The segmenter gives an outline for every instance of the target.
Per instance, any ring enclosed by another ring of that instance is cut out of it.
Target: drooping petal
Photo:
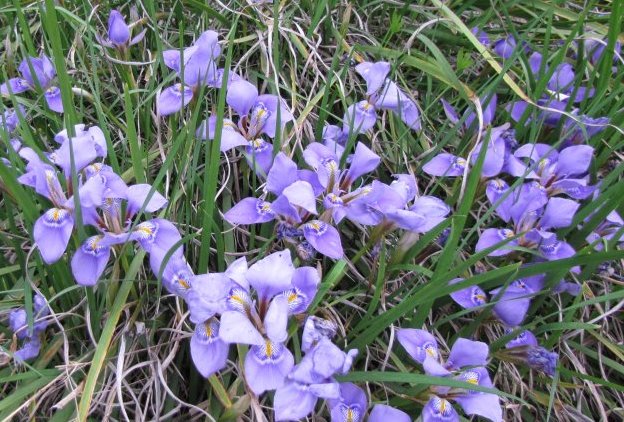
[[[488,393],[474,392],[474,393],[465,395],[455,398],[455,400],[462,408],[467,415],[478,415],[488,419],[493,422],[503,422],[502,414],[502,410],[499,397],[497,395]]]
[[[552,194],[562,193],[566,194],[572,198],[580,200],[586,199],[590,197],[597,189],[597,185],[587,186],[587,181],[584,179],[565,179],[554,182],[551,186]]]
[[[13,94],[17,94],[22,93],[31,89],[31,88],[26,80],[21,78],[11,78],[6,82],[0,85],[0,95],[9,96],[11,91]]]
[[[41,345],[40,341],[38,337],[34,337],[29,339],[23,344],[21,348],[17,350],[14,354],[14,359],[18,362],[22,362],[33,359],[38,356],[40,351]]]
[[[409,415],[404,412],[393,407],[381,404],[376,404],[373,408],[369,415],[368,422],[411,422],[412,420]]]
[[[275,156],[273,165],[267,176],[266,187],[268,191],[273,193],[276,195],[280,195],[285,188],[297,181],[297,166],[294,161],[283,152],[280,152]]]
[[[72,233],[74,224],[74,219],[72,214],[67,210],[59,208],[51,208],[44,213],[35,223],[33,233],[35,242],[37,243],[43,259],[47,264],[51,264],[59,260],[65,251]]]
[[[457,112],[454,107],[451,106],[450,103],[443,99],[440,100],[443,106],[443,109],[447,118],[453,123],[456,124],[459,122],[460,118]]]
[[[544,257],[548,260],[557,260],[562,259],[569,258],[575,255],[576,253],[573,247],[569,243],[556,239],[556,236],[553,236],[548,239],[544,239],[540,245],[539,250]]]
[[[421,417],[423,422],[459,422],[460,419],[458,414],[449,401],[436,396],[432,396],[423,409]]]
[[[467,162],[465,159],[448,153],[442,153],[434,157],[423,166],[422,170],[426,173],[433,176],[439,176],[454,177],[463,175]]]
[[[282,343],[275,343],[267,340],[263,345],[255,345],[251,347],[245,359],[245,378],[250,388],[256,395],[260,395],[266,391],[274,390],[282,386],[294,365],[294,358],[291,352]]]
[[[224,218],[231,224],[251,224],[268,222],[275,218],[275,214],[270,203],[266,201],[251,197],[243,199],[224,214]]]
[[[290,381],[285,381],[287,382],[276,390],[273,403],[276,421],[288,421],[299,420],[307,416],[313,411],[318,399],[316,395],[311,392],[307,386]]]
[[[410,129],[418,131],[421,129],[420,112],[416,103],[410,99],[406,99],[408,100],[401,101],[397,107],[392,110]]]
[[[187,86],[179,83],[164,89],[157,97],[157,111],[160,116],[166,116],[177,112],[189,104],[193,97],[193,90]]]
[[[568,92],[572,90],[572,85],[575,79],[575,75],[571,64],[567,63],[560,63],[556,68],[547,85],[550,90],[562,92]]]
[[[399,329],[397,332],[397,338],[400,343],[414,360],[422,364],[427,356],[437,359],[438,357],[438,351],[437,342],[433,336],[427,331],[419,329]]]
[[[287,290],[283,293],[287,300],[289,313],[294,314],[301,313],[305,311],[313,299],[317,291],[320,280],[319,272],[313,267],[306,266],[302,267],[296,268],[293,276],[292,283],[293,287]]]
[[[341,259],[344,253],[342,247],[339,233],[334,227],[320,220],[312,220],[304,225],[303,230],[304,237],[312,246],[316,250],[324,255],[334,259]]]
[[[476,37],[478,41],[486,47],[489,47],[491,43],[488,34],[483,30],[478,27],[473,27],[471,30],[472,34]]]
[[[343,118],[343,130],[347,133],[364,133],[373,127],[377,120],[377,114],[374,106],[367,101],[363,100],[348,107],[348,108]]]
[[[509,190],[509,186],[503,179],[494,179],[489,181],[486,187],[486,195],[492,207],[500,201],[502,201],[495,208],[496,212],[501,219],[508,223],[511,219],[511,213],[510,209],[513,202],[513,198],[511,193],[507,194],[506,199],[501,199]]]
[[[482,342],[469,340],[464,338],[458,338],[451,349],[447,362],[447,367],[457,369],[469,366],[482,366],[486,364],[489,351],[489,348],[487,344]]]
[[[359,422],[363,420],[368,406],[368,401],[365,392],[353,383],[340,383],[340,399],[328,400],[331,411],[332,422],[343,422],[350,421]]]
[[[239,116],[247,116],[249,112],[255,104],[258,97],[258,91],[256,86],[245,80],[241,79],[230,84],[227,91],[226,101],[229,106],[236,111]]]
[[[130,236],[130,240],[137,240],[148,253],[152,253],[152,250],[156,248],[166,252],[170,250],[173,246],[181,240],[181,236],[177,228],[168,220],[157,218],[136,225]],[[181,247],[177,253],[182,253]]]
[[[262,133],[273,139],[276,135],[277,131],[283,129],[286,124],[295,119],[284,100],[275,95],[266,94],[258,96],[258,104],[263,106],[268,112],[268,115],[260,131],[256,133],[258,134]],[[278,123],[278,116],[279,118],[279,126]]]
[[[59,87],[50,87],[45,91],[44,96],[47,104],[50,109],[58,113],[63,113],[64,111],[62,100],[61,92]]]
[[[256,138],[255,140],[249,142],[248,146],[246,148],[246,159],[249,165],[260,178],[265,178],[271,168],[273,161],[272,144],[265,141],[260,138]]]
[[[292,286],[291,282],[295,271],[289,249],[276,252],[258,261],[249,268],[246,274],[246,278],[250,284],[258,293],[258,297],[262,300],[270,298],[277,294],[286,290]]]
[[[463,289],[450,293],[451,298],[464,309],[469,309],[481,306],[487,303],[487,296],[485,292],[479,286],[475,285],[467,288]],[[464,281],[465,280],[461,278],[457,278],[450,281],[450,285],[457,283]]]
[[[108,37],[110,41],[114,44],[118,46],[125,45],[130,38],[130,29],[126,23],[124,18],[121,13],[116,10],[112,10],[109,16],[108,25]]]
[[[195,330],[190,342],[191,357],[195,366],[202,376],[206,378],[219,371],[226,366],[229,349],[229,345],[224,342],[219,338],[220,324],[216,319],[211,319],[196,325]]]
[[[510,238],[515,236],[515,234],[512,230],[506,229],[489,228],[483,231],[474,250],[478,252],[496,245]],[[518,244],[517,240],[512,240],[503,245],[502,245],[488,254],[488,256],[502,256],[511,253],[514,247]]]
[[[246,146],[248,143],[247,139],[241,135],[237,126],[229,119],[223,119],[223,124],[221,133],[220,150],[222,153],[239,146]],[[202,121],[197,130],[196,135],[199,139],[208,140],[214,140],[217,121],[216,120],[216,116],[211,116],[206,120]]]
[[[97,235],[88,238],[76,251],[73,256],[71,263],[72,273],[77,283],[86,286],[92,286],[96,284],[106,268],[110,255],[110,247],[103,242],[104,235]]]

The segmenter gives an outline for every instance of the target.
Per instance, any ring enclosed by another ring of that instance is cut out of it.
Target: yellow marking
[[[54,208],[52,214],[52,219],[55,221],[59,221],[60,217],[61,211],[60,209]]]
[[[265,346],[265,353],[267,357],[272,357],[273,355],[273,350],[271,341],[267,340],[266,339]]]
[[[355,419],[353,410],[349,408],[347,411],[347,417],[346,421],[349,422],[353,422],[354,420]]]
[[[485,296],[481,294],[478,294],[474,296],[479,300],[484,301],[486,300],[486,297]]]
[[[189,289],[190,287],[190,286],[186,280],[182,278],[180,278],[179,277],[178,282],[184,289]]]
[[[204,325],[205,333],[207,337],[211,338],[213,333],[212,327],[210,323],[205,323]]]
[[[295,302],[298,298],[298,296],[296,292],[291,292],[288,296],[288,303],[290,303]]]

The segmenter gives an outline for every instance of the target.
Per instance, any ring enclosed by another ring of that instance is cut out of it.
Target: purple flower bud
[[[540,346],[533,346],[528,349],[526,357],[527,365],[531,368],[542,372],[551,377],[554,377],[558,359],[558,355]]]
[[[116,10],[112,10],[109,17],[108,24],[108,37],[111,42],[116,46],[122,46],[129,42],[130,36],[130,30],[123,17],[120,12]]]

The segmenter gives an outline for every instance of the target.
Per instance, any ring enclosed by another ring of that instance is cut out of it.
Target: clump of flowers
[[[41,337],[45,331],[49,324],[48,316],[50,312],[49,306],[44,297],[39,294],[35,294],[33,300],[33,326],[29,327],[27,319],[27,313],[25,308],[21,307],[10,312],[8,318],[9,326],[15,337],[22,345],[12,355],[17,362],[22,362],[36,358],[39,354],[41,346]]]
[[[445,364],[440,361],[440,355],[436,339],[428,331],[417,329],[400,329],[397,334],[399,342],[413,359],[422,364],[424,370],[427,375],[442,377],[450,377],[454,379],[483,387],[494,388],[486,367],[489,348],[487,344],[462,338],[456,339]],[[477,415],[482,416],[492,421],[502,421],[502,410],[499,397],[495,394],[459,388],[439,387],[433,387],[430,392],[430,398],[423,410],[423,420],[459,420],[459,415],[449,402],[454,401],[462,408],[467,415]]]
[[[27,57],[19,65],[19,71],[22,77],[11,78],[0,86],[0,94],[6,96],[13,94],[19,94],[27,91],[42,92],[48,106],[51,110],[59,113],[63,113],[63,106],[61,96],[60,88],[54,85],[54,80],[56,76],[56,69],[48,57],[44,53],[39,57]]]

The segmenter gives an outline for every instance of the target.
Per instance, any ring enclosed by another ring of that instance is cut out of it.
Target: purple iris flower
[[[136,37],[131,38],[131,28],[126,24],[125,19],[119,11],[113,9],[110,13],[108,23],[108,27],[107,38],[97,36],[98,41],[102,46],[109,47],[114,47],[121,50],[138,43],[143,39],[146,33],[147,29],[145,29],[135,36]]]
[[[509,124],[493,128],[489,133],[489,139],[481,171],[482,176],[487,178],[494,177],[504,172],[516,176],[523,176],[526,172],[527,166],[517,157],[511,153],[511,148],[516,142],[513,130],[509,130]],[[467,166],[474,165],[477,161],[483,144],[481,143],[476,146],[468,160],[463,158],[449,153],[442,153],[434,157],[423,166],[423,171],[428,174],[434,176],[456,177],[463,175]]]
[[[236,261],[224,274],[211,274],[195,276],[190,279],[190,289],[185,296],[191,312],[191,319],[198,324],[192,342],[192,356],[196,365],[203,375],[207,376],[223,367],[230,343],[247,344],[251,346],[245,360],[245,374],[248,387],[257,395],[281,387],[294,365],[293,355],[285,345],[288,336],[287,327],[289,315],[304,313],[316,293],[320,279],[318,272],[310,266],[294,269],[289,250],[274,253],[260,260],[248,268],[245,259]]]
[[[594,66],[598,64],[601,58],[606,54],[607,40],[589,39],[585,39],[583,42],[583,46],[586,54],[590,61]],[[617,64],[618,57],[621,53],[621,48],[622,44],[618,41],[616,41],[614,46],[613,55],[613,62]],[[614,67],[614,73],[618,70]]]
[[[343,119],[343,133],[364,133],[373,127],[377,120],[377,110],[381,109],[390,110],[397,114],[406,125],[414,130],[420,130],[421,126],[419,109],[415,102],[402,91],[396,84],[387,77],[390,70],[390,65],[387,61],[374,62],[365,62],[358,64],[355,69],[365,80],[367,84],[367,99],[358,102],[348,107]]]
[[[51,110],[59,113],[63,113],[63,107],[60,89],[52,84],[56,75],[56,71],[51,61],[44,53],[39,57],[28,57],[22,61],[18,68],[21,74],[22,78],[12,78],[0,86],[0,94],[8,96],[10,92],[17,94],[27,91],[43,91],[46,102]]]
[[[251,167],[263,175],[268,174],[273,158],[273,146],[262,138],[262,134],[274,138],[278,130],[283,130],[284,126],[294,118],[284,101],[278,96],[269,94],[259,95],[256,87],[244,79],[238,77],[229,84],[226,99],[228,105],[239,117],[237,124],[226,117],[223,121],[220,149],[224,152],[239,146],[246,146],[246,157]],[[197,129],[196,136],[201,139],[208,140],[214,139],[217,122],[217,116],[212,116],[203,121]]]
[[[575,104],[593,96],[595,91],[592,87],[591,89],[581,86],[575,89],[574,85],[574,81],[576,77],[572,65],[568,63],[560,63],[554,70],[552,75],[547,83],[547,87],[556,98],[561,101],[566,101],[570,99],[571,95],[576,95],[572,99]],[[543,67],[544,72],[548,72],[548,66],[544,65],[542,55],[538,52],[534,52],[529,59],[530,68],[536,79],[540,78],[540,71]]]
[[[10,108],[6,108],[2,114],[0,114],[0,129],[4,132],[10,137],[16,130],[21,121],[25,120],[26,116],[24,107],[19,104],[17,109]]]
[[[220,87],[224,69],[218,69],[216,61],[222,51],[218,43],[218,34],[213,31],[204,31],[192,46],[187,48],[182,52],[176,49],[163,51],[164,64],[177,73],[181,81],[165,89],[158,95],[157,102],[158,115],[164,116],[175,113],[186,106],[198,92],[200,86]]]
[[[323,144],[338,157],[342,157],[344,153],[345,148],[348,137],[348,132],[344,132],[344,128],[334,125],[326,124],[323,129],[322,136]]]
[[[26,310],[22,307],[11,311],[9,315],[9,326],[18,339],[22,341],[22,346],[13,354],[16,361],[21,362],[32,359],[38,356],[41,344],[40,337],[45,331],[49,324],[49,320],[46,318],[50,312],[47,302],[43,296],[36,294],[33,299],[33,317],[34,323],[31,331],[28,326]]]
[[[624,233],[622,233],[624,226],[624,221],[620,215],[616,211],[612,211],[607,216],[604,222],[600,223],[588,236],[585,240],[590,244],[595,244],[594,247],[597,250],[602,250],[607,242],[611,242],[615,239],[617,244],[622,245],[624,242]],[[619,232],[619,236],[617,239],[618,234]]]
[[[515,360],[522,362],[532,369],[539,371],[550,377],[554,377],[558,360],[558,355],[538,345],[537,339],[533,333],[529,331],[522,331],[517,337],[506,344],[507,350],[505,354],[510,356]]]
[[[340,383],[340,399],[331,399],[328,401],[331,414],[331,422],[358,422],[363,421],[368,405],[368,401],[365,392],[354,384],[352,383]]]
[[[399,342],[413,359],[422,364],[427,375],[443,377],[451,377],[455,379],[484,387],[493,388],[486,366],[489,349],[486,343],[461,338],[457,339],[452,348],[446,363],[442,364],[440,360],[440,355],[435,337],[426,331],[418,329],[400,329],[397,334]],[[459,420],[457,413],[449,402],[454,401],[459,404],[467,415],[479,415],[494,421],[502,421],[502,410],[498,396],[494,394],[461,389],[451,389],[447,387],[435,387],[429,401],[423,410],[423,420],[434,421]]]
[[[492,47],[495,53],[500,56],[504,59],[508,59],[511,58],[517,46],[517,43],[513,35],[510,35],[505,38],[499,39],[493,43]]]
[[[497,102],[497,95],[494,94],[490,96],[483,96],[480,98],[480,102],[483,107],[482,111],[483,117],[483,123],[484,127],[491,126],[495,118]],[[478,120],[477,114],[469,108],[463,113],[466,117],[462,127],[460,129],[465,132],[469,131],[470,129],[474,130],[477,126]],[[459,114],[456,109],[445,100],[441,99],[444,111],[447,117],[452,123],[457,124],[461,120]]]
[[[472,34],[477,38],[480,43],[486,47],[490,47],[491,43],[490,39],[487,33],[479,28],[474,26],[471,30]]]
[[[595,190],[596,186],[588,186],[588,178],[587,173],[593,157],[594,148],[586,145],[578,145],[567,147],[558,152],[549,145],[537,143],[524,145],[517,149],[514,153],[515,158],[528,160],[529,166],[533,171],[528,177],[538,179],[540,184],[547,190],[549,196],[564,193],[575,199],[587,199]]]
[[[575,255],[575,250],[567,243],[557,239],[556,234],[549,229],[569,227],[580,204],[572,200],[556,197],[549,199],[545,188],[537,182],[529,182],[522,185],[515,191],[508,193],[510,188],[504,181],[497,179],[490,182],[486,191],[487,196],[492,204],[500,202],[496,207],[497,214],[505,221],[514,223],[514,228],[488,228],[483,231],[476,246],[477,252],[508,240],[508,242],[489,253],[489,256],[501,256],[511,253],[514,247],[519,246],[537,250],[540,256],[548,260],[564,259]],[[507,197],[502,199],[506,193]]]
[[[132,241],[138,242],[142,248],[150,254],[150,262],[153,270],[157,272],[164,258],[174,245],[180,241],[181,237],[177,228],[168,220],[157,218],[142,222],[137,224],[134,220],[141,208],[146,212],[154,212],[164,207],[169,202],[155,190],[151,195],[152,187],[146,183],[127,187],[121,191],[109,188],[103,191],[101,205],[88,216],[93,225],[99,229],[100,233],[90,237],[77,249],[71,261],[72,271],[77,282],[82,285],[89,286],[95,285],[106,268],[113,246]],[[180,259],[183,252],[179,247],[172,256],[169,262],[173,263]],[[106,181],[106,175],[101,171],[90,178],[98,177]],[[125,213],[122,214],[123,202],[125,202]],[[165,287],[170,288],[166,282]]]
[[[389,230],[399,228],[417,233],[425,233],[443,221],[450,211],[450,207],[438,198],[431,196],[418,196],[415,176],[405,174],[395,175],[396,179],[389,185],[376,181],[366,188],[366,195],[354,202],[348,213],[348,219],[363,225],[380,225]]]
[[[283,385],[276,390],[274,401],[275,417],[276,421],[297,420],[302,419],[312,412],[319,398],[331,400],[339,400],[341,396],[341,387],[334,377],[348,372],[357,353],[355,349],[345,353],[330,341],[335,334],[336,327],[329,321],[313,317],[309,317],[306,321],[303,334],[302,343],[305,355],[300,363],[294,366]]]

